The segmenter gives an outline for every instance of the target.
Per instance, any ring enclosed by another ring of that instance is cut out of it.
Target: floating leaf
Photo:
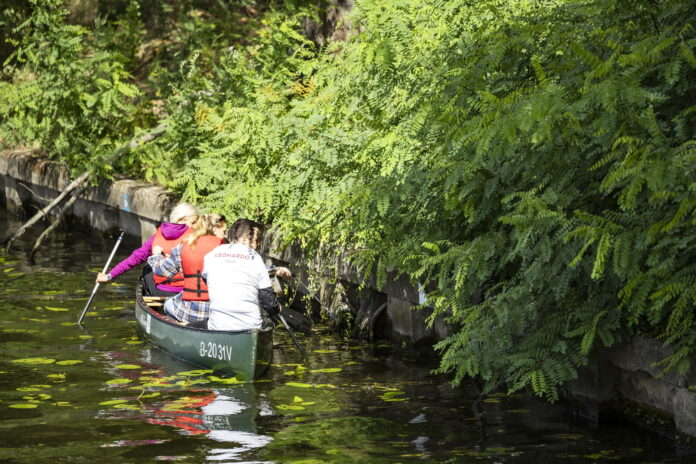
[[[213,371],[211,370],[205,369],[201,369],[199,370],[194,370],[182,372],[177,373],[177,375],[182,376],[199,376],[213,373]]]
[[[310,384],[293,382],[289,382],[285,384],[286,386],[302,388],[309,388],[313,386]]]
[[[176,385],[183,386],[187,386],[199,384],[206,384],[210,383],[210,381],[206,379],[193,379],[191,380],[183,380],[176,382]]]
[[[36,408],[37,406],[37,404],[24,403],[20,403],[16,404],[12,404],[8,406],[12,408],[23,409],[27,409]]]
[[[62,373],[57,373],[59,374],[49,374],[45,377],[53,379],[58,379],[62,380],[66,378],[66,374]]]
[[[53,405],[60,406],[68,406],[72,403],[64,401],[58,401],[60,402],[56,402],[52,403]]]
[[[64,360],[56,362],[57,365],[61,365],[65,366],[79,364],[84,362],[81,360]]]
[[[141,369],[142,367],[138,365],[132,364],[121,364],[119,365],[113,366],[118,369],[129,370]]]
[[[36,392],[41,391],[41,389],[33,387],[20,387],[16,388],[17,391],[26,392]]]
[[[151,392],[153,393],[143,394],[138,397],[141,398],[151,398],[156,397],[161,395],[161,393],[157,392]]]
[[[315,350],[313,351],[314,353],[323,354],[337,353],[340,351],[336,350],[328,350],[324,349],[322,350]]]
[[[340,368],[325,368],[321,369],[314,369],[309,372],[316,373],[333,373],[342,371],[342,369]]]
[[[131,345],[136,345],[144,343],[143,341],[129,341],[127,342],[126,343],[126,344]]]
[[[215,376],[208,376],[208,377],[211,381],[216,382],[227,384],[238,384],[243,383],[245,382],[239,380],[235,377],[227,378],[222,378]]]
[[[140,410],[140,407],[136,405],[124,404],[117,404],[112,406],[113,408],[118,409],[136,410]]]
[[[302,406],[296,405],[279,405],[275,407],[280,410],[302,410],[306,409]]]
[[[27,364],[50,364],[55,362],[56,360],[55,359],[47,358],[40,358],[36,357],[38,358],[29,358],[17,359],[10,361],[14,363]]]
[[[113,379],[105,382],[106,384],[111,385],[115,385],[126,384],[132,382],[132,380],[131,379],[121,378],[116,378],[118,379]]]
[[[295,403],[300,402],[304,401],[303,400],[302,398],[298,396],[294,396],[293,402]]]
[[[126,400],[119,399],[117,400],[112,400],[101,402],[100,401],[99,405],[105,405],[103,406],[110,405],[114,405],[126,403],[129,402]]]
[[[46,306],[45,309],[50,311],[59,312],[63,312],[71,310],[68,308],[56,307],[52,307]]]
[[[333,389],[337,389],[338,387],[332,384],[318,384],[314,386],[318,388],[326,388]]]

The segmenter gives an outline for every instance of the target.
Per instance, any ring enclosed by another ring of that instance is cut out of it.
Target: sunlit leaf
[[[342,371],[342,369],[340,368],[325,368],[321,369],[314,369],[309,372],[316,373],[333,373]]]
[[[103,406],[109,405],[113,405],[127,403],[128,401],[126,400],[119,399],[115,400],[111,400],[102,402],[100,402],[99,405],[105,405]]]
[[[287,386],[301,388],[308,388],[313,386],[310,384],[293,382],[289,382],[285,384]]]
[[[81,360],[64,360],[56,362],[57,365],[62,365],[66,366],[78,364],[85,362]]]
[[[30,364],[34,365],[43,364],[50,364],[55,362],[56,360],[55,359],[47,358],[40,358],[36,357],[38,358],[29,358],[17,359],[10,361],[14,363],[25,364]]]
[[[128,370],[132,370],[141,369],[142,367],[138,365],[132,364],[120,364],[120,365],[113,366],[118,369]]]
[[[194,370],[181,372],[177,373],[177,375],[182,376],[199,376],[207,374],[210,374],[214,371],[206,369],[205,369],[202,369],[198,370]]]
[[[7,405],[11,408],[22,409],[27,409],[36,408],[37,406],[37,404],[24,403],[19,403],[15,404]]]
[[[275,407],[280,410],[302,410],[306,409],[302,406],[296,405],[279,405]]]
[[[116,379],[112,379],[105,382],[108,385],[119,385],[131,383],[133,381],[130,379],[122,378],[118,378]]]

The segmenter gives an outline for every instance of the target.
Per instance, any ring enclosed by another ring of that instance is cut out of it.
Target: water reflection
[[[189,390],[185,396],[151,405],[147,407],[142,418],[146,423],[175,428],[182,435],[204,437],[223,445],[212,447],[207,452],[206,461],[240,461],[245,453],[264,447],[274,439],[270,436],[258,433],[256,418],[273,414],[270,403],[262,396],[258,395],[254,383],[248,382],[233,387]],[[157,366],[161,371],[160,377],[168,377],[184,371],[190,371],[192,365],[176,359],[156,347],[146,347],[142,352],[141,362],[150,366]]]

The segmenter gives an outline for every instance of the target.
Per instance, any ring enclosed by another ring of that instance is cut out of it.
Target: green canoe
[[[146,340],[170,353],[174,356],[195,365],[210,369],[227,376],[234,376],[240,380],[250,380],[260,377],[269,367],[272,357],[272,345],[273,327],[257,330],[233,331],[216,331],[185,326],[147,305],[143,298],[142,292],[139,285],[136,296],[135,314],[139,332]]]

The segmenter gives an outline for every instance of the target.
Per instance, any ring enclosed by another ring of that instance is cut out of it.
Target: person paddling
[[[148,262],[156,276],[171,277],[179,274],[183,275],[183,288],[181,292],[167,299],[164,304],[164,312],[179,321],[188,323],[203,321],[208,318],[209,306],[207,287],[202,275],[204,256],[210,251],[223,243],[227,225],[225,217],[217,214],[203,214],[192,227],[190,235],[180,244],[173,248],[168,256],[162,255],[160,247],[154,247],[152,256],[148,258]]]
[[[153,248],[158,245],[164,253],[169,254],[172,248],[179,244],[190,232],[190,228],[198,218],[198,209],[190,203],[179,203],[170,214],[170,222],[164,222],[158,228],[155,234],[148,239],[143,245],[132,252],[130,256],[116,265],[107,273],[98,273],[96,279],[97,283],[106,283],[114,279],[119,275],[128,271],[146,261],[149,256],[153,254]],[[143,272],[143,278],[146,294],[153,296],[172,296],[177,294],[181,291],[183,283],[183,276],[175,276],[168,278],[154,275],[147,265]]]

